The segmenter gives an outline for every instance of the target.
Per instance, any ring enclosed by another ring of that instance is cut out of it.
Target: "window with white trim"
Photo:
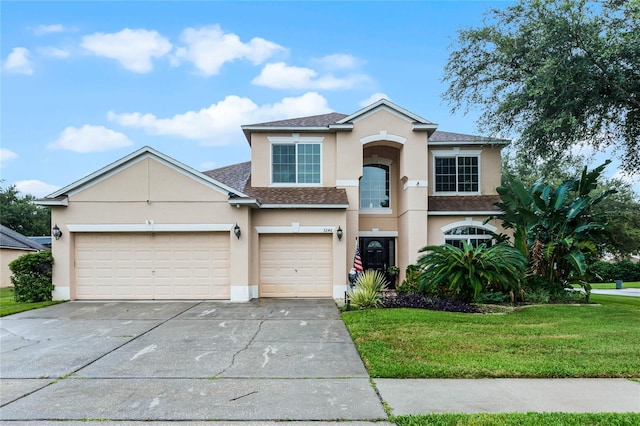
[[[272,146],[272,182],[278,184],[321,184],[321,144],[317,143],[286,143],[282,144],[274,143]]]
[[[449,244],[461,248],[462,246],[462,240],[467,242],[476,248],[482,244],[484,244],[489,248],[493,242],[493,234],[491,230],[473,226],[459,226],[444,232],[445,244]]]
[[[383,164],[368,164],[363,167],[363,175],[360,184],[360,207],[366,209],[385,208],[389,208],[389,193],[389,182],[390,166]]]
[[[435,193],[479,193],[479,156],[475,155],[454,155],[450,156],[435,156]]]

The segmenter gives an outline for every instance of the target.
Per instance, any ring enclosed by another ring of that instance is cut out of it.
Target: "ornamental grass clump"
[[[356,279],[354,288],[349,291],[348,296],[352,304],[357,306],[361,309],[376,308],[382,306],[382,291],[387,289],[388,285],[384,274],[379,271],[367,270],[360,274]]]

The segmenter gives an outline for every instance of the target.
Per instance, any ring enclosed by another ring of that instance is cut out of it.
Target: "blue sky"
[[[476,125],[477,113],[453,116],[440,96],[447,87],[440,81],[457,28],[479,25],[487,7],[509,5],[504,1],[351,2],[174,2],[168,1],[112,2],[2,1],[1,8],[1,175],[3,188],[14,183],[22,192],[43,196],[77,180],[147,144],[195,169],[205,170],[248,160],[251,153],[239,125],[336,111],[349,114],[384,96],[406,109],[439,124],[439,130],[485,135]]]

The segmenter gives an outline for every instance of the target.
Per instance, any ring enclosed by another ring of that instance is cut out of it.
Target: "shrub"
[[[52,293],[54,289],[52,282],[52,271],[53,259],[51,250],[44,250],[39,252],[26,254],[12,261],[9,266],[12,273],[11,280],[14,287],[14,298],[16,302],[39,302],[52,300]]]
[[[355,283],[355,287],[349,291],[348,296],[350,299],[352,304],[356,305],[361,309],[381,307],[382,298],[381,291],[386,289],[389,286],[383,273],[379,271],[367,270],[357,276]]]
[[[543,288],[539,288],[531,290],[526,288],[524,293],[525,297],[525,302],[536,304],[547,304],[550,300],[550,295],[549,291]]]
[[[623,260],[616,262],[609,262],[603,261],[595,262],[590,265],[589,269],[594,278],[593,282],[612,282],[616,280],[622,280],[627,282],[640,281],[640,263],[634,263],[629,260]]]
[[[407,266],[405,273],[405,278],[402,282],[395,290],[399,293],[417,293],[419,288],[418,279],[420,272],[418,265],[411,264]]]
[[[489,304],[499,304],[504,302],[508,300],[510,296],[506,294],[499,292],[484,292],[480,294],[480,295],[477,301],[478,303]]]

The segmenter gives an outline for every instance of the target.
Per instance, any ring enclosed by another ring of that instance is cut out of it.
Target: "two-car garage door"
[[[183,232],[179,233],[80,233],[75,236],[75,266],[76,274],[75,299],[228,299],[230,294],[229,262],[229,234],[225,232]]]

